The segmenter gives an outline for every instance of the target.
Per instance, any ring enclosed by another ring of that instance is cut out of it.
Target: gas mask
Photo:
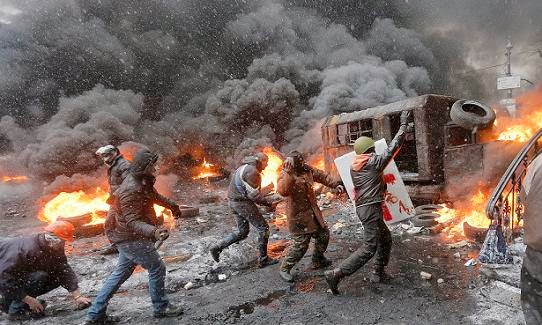
[[[301,174],[307,171],[308,169],[303,156],[300,152],[295,151],[291,153],[288,156],[292,158],[293,165],[293,169],[296,174]]]

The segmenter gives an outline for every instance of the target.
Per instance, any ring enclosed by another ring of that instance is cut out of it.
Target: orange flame
[[[323,155],[317,155],[310,157],[308,160],[308,164],[312,167],[322,170],[325,170],[325,163]]]
[[[92,219],[88,224],[102,224],[105,222],[104,213],[109,210],[109,204],[106,203],[109,196],[108,192],[99,187],[92,191],[86,192],[81,190],[74,192],[62,192],[44,204],[38,215],[38,219],[47,223],[54,223],[59,217],[68,218],[74,218],[91,213]],[[175,221],[170,210],[154,204],[154,209],[157,216],[164,215],[164,226],[172,229],[175,225]]]
[[[2,180],[4,183],[13,182],[24,182],[28,180],[28,177],[26,176],[4,176],[3,175]]]
[[[71,218],[81,216],[87,214],[92,214],[92,224],[103,223],[105,220],[97,214],[97,212],[109,210],[109,206],[106,202],[109,195],[108,192],[100,188],[96,188],[94,192],[86,193],[82,190],[70,193],[62,192],[45,204],[38,215],[38,218],[43,221],[49,223],[55,222],[58,217]]]
[[[204,158],[203,162],[199,167],[198,169],[200,170],[198,174],[192,178],[195,180],[198,179],[213,177],[219,176],[221,175],[220,173],[216,171],[216,169],[215,165],[208,162],[207,162],[205,158]]]
[[[277,188],[277,184],[278,178],[280,173],[283,160],[277,151],[270,147],[267,147],[262,150],[269,158],[267,167],[263,170],[262,175],[262,180],[261,184],[262,188],[270,184],[273,184],[275,189]]]
[[[510,141],[525,142],[529,140],[536,131],[542,127],[542,87],[539,88],[521,95],[516,98],[516,102],[521,114],[521,118],[516,118],[503,117],[494,123],[493,127],[494,131],[497,135],[497,140]]]
[[[477,194],[473,196],[469,202],[465,206],[461,206],[456,209],[452,209],[445,206],[436,212],[442,216],[436,219],[439,223],[451,223],[446,229],[442,230],[448,233],[448,237],[464,237],[463,224],[465,222],[472,226],[480,228],[487,228],[491,223],[491,221],[484,212],[488,197],[488,194],[479,189]]]

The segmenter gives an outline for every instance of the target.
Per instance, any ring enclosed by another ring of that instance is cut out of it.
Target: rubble
[[[421,271],[420,273],[420,277],[424,280],[430,280],[432,278],[432,274],[427,272]]]
[[[515,287],[503,282],[499,281],[494,281],[489,285],[480,289],[481,294],[486,297],[492,300],[511,307],[521,309],[521,291],[519,288]]]
[[[446,246],[450,249],[455,249],[464,247],[468,245],[470,243],[466,240],[461,240],[461,241],[451,244],[450,244]]]

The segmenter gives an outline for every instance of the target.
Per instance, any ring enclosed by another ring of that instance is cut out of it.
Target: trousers
[[[383,219],[381,202],[363,206],[357,207],[356,210],[358,217],[362,223],[364,228],[363,245],[359,248],[341,263],[339,267],[342,273],[346,275],[351,275],[364,265],[375,256],[375,261],[374,263],[375,269],[381,271],[388,264],[391,252],[392,240],[391,234]]]
[[[291,270],[295,264],[297,264],[303,257],[307,251],[310,243],[311,238],[315,238],[314,251],[312,258],[313,261],[317,261],[323,258],[328,245],[330,236],[329,229],[318,226],[318,230],[312,233],[304,234],[292,235],[292,244],[288,250],[287,254],[281,264],[281,270],[286,271]]]
[[[249,223],[258,231],[258,247],[260,258],[265,258],[267,255],[267,248],[269,237],[269,225],[259,211],[256,205],[251,201],[230,201],[229,205],[234,214],[237,225],[237,230],[225,237],[218,245],[220,249],[225,249],[231,245],[247,238],[249,233]]]

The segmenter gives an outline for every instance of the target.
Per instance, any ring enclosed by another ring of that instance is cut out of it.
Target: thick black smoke
[[[239,157],[259,147],[270,146],[287,151],[295,148],[312,153],[320,147],[319,120],[330,114],[352,111],[387,103],[428,92],[474,93],[468,86],[448,78],[456,67],[468,68],[459,51],[447,50],[442,36],[429,33],[423,24],[416,26],[414,17],[422,17],[425,7],[420,4],[405,6],[397,2],[367,1],[282,1],[278,0],[244,1],[193,0],[149,2],[129,0],[39,0],[11,1],[1,0],[0,7],[0,103],[3,117],[0,121],[0,149],[41,179],[51,180],[60,175],[90,174],[102,165],[93,154],[98,147],[108,143],[139,142],[174,160],[190,152],[195,146],[204,148],[214,159],[235,164]],[[434,26],[437,15],[425,23]]]

